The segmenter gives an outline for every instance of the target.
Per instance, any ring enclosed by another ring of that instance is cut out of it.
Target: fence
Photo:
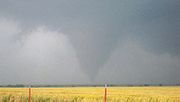
[[[92,100],[96,100],[99,102],[99,101],[103,102],[107,102],[107,85],[105,85],[105,87],[68,87],[42,87],[44,88],[33,87],[33,88],[29,86],[27,89],[27,87],[11,88],[12,87],[6,88],[0,88],[0,102],[37,102],[41,101],[45,102],[49,102],[48,99],[52,101],[52,100],[57,102],[72,102],[72,100],[75,102],[81,102],[79,101],[88,102],[85,100],[90,100],[94,102],[96,102]],[[54,97],[55,96],[57,97]],[[57,98],[57,101],[56,100]],[[43,101],[44,100],[46,101]]]
[[[107,84],[105,84],[104,93],[104,102],[107,102]],[[31,102],[31,87],[29,87],[29,93],[28,98],[28,102]]]

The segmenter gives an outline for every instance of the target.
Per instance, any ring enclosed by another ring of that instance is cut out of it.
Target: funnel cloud
[[[84,84],[102,84],[106,83],[111,84],[180,84],[179,76],[180,66],[180,34],[180,4],[179,0],[159,0],[155,1],[151,0],[115,0],[111,1],[107,0],[90,0],[55,0],[51,1],[45,0],[33,0],[29,1],[19,0],[14,1],[10,0],[0,0],[0,84]]]

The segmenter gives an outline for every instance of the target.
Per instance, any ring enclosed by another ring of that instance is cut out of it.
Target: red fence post
[[[29,93],[28,102],[31,102],[31,87],[29,87]]]
[[[104,102],[107,102],[107,84],[105,84],[105,89],[104,98]]]

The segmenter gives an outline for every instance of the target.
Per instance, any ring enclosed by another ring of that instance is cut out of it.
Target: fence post
[[[107,102],[107,84],[105,84],[105,89],[104,98],[104,102]]]
[[[31,102],[31,86],[29,86],[29,93],[28,102]]]

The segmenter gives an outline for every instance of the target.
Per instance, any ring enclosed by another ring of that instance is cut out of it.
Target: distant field
[[[109,87],[108,89],[107,102],[180,102],[180,87]],[[68,87],[64,88],[32,88],[32,101],[30,102],[103,102],[104,92],[104,88],[100,87]],[[28,100],[28,88],[0,88],[0,102],[27,102]]]

